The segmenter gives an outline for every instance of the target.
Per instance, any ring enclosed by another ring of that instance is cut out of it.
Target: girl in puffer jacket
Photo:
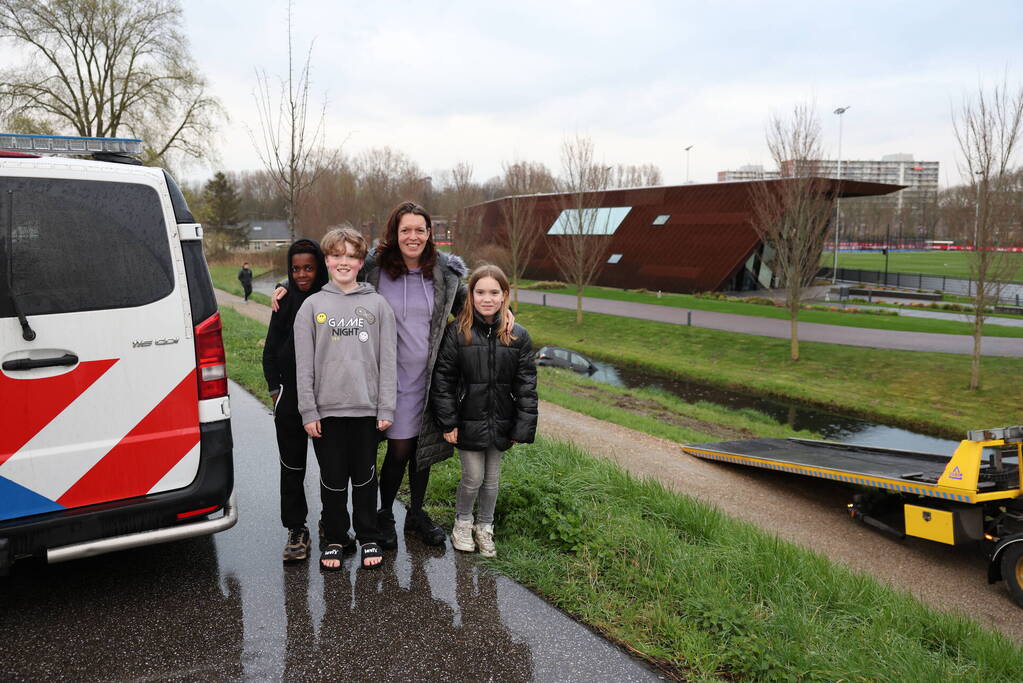
[[[531,339],[525,329],[516,323],[509,332],[503,323],[508,314],[509,284],[505,274],[496,266],[486,265],[478,268],[470,275],[466,303],[457,318],[447,326],[435,366],[431,392],[431,403],[436,421],[445,439],[459,448],[462,471],[456,502],[456,519],[452,534],[453,546],[459,551],[473,552],[478,547],[481,554],[488,557],[496,556],[493,525],[499,480],[500,463],[503,453],[516,443],[531,443],[534,439],[537,422],[536,368],[532,357]],[[478,500],[479,506],[474,526],[473,509]]]

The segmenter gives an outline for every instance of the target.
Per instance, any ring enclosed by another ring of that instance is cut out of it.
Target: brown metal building
[[[603,264],[594,284],[623,288],[639,288],[677,292],[755,289],[770,286],[770,254],[764,255],[764,246],[751,224],[751,187],[760,184],[786,182],[781,180],[771,180],[609,190],[591,195],[592,208],[611,208],[611,233]],[[529,279],[562,279],[550,252],[564,238],[550,232],[567,204],[568,194],[530,195],[534,202],[534,228],[545,232],[525,274]],[[482,212],[483,236],[486,241],[506,244],[503,205],[509,198],[502,198],[469,208]],[[833,180],[821,180],[831,186],[831,191],[842,198],[883,195],[902,189],[899,185]]]

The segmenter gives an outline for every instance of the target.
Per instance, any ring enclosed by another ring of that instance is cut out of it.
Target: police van
[[[0,573],[6,573],[15,560],[35,556],[54,562],[217,532],[235,525],[230,407],[220,318],[202,247],[202,233],[174,180],[163,170],[140,165],[141,140],[0,134],[0,521]]]

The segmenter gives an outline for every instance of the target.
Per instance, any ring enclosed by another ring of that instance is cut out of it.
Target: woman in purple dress
[[[460,258],[437,250],[434,243],[430,216],[423,208],[411,202],[399,204],[389,217],[383,242],[367,259],[364,269],[367,279],[390,304],[395,314],[398,336],[398,381],[395,420],[386,433],[388,445],[380,476],[381,508],[377,515],[385,549],[396,547],[397,541],[392,506],[406,469],[409,473],[410,503],[406,514],[404,531],[431,545],[444,545],[445,533],[422,508],[431,465],[451,456],[454,450],[443,438],[428,408],[429,388],[440,343],[450,313],[461,309],[467,293],[463,279],[468,269]]]

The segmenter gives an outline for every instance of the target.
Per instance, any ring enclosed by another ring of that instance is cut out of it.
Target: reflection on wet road
[[[0,579],[1,679],[6,680],[44,680],[180,679],[191,680],[283,679],[294,680],[656,680],[658,675],[513,582],[489,572],[450,548],[432,548],[399,536],[399,550],[387,554],[383,570],[361,571],[350,557],[341,572],[321,574],[314,561],[284,568],[280,560],[285,534],[279,523],[278,464],[272,421],[266,409],[237,385],[231,385],[239,523],[235,528],[211,538],[189,540],[56,565],[19,563],[8,579]],[[307,491],[313,523],[319,510],[315,462],[310,449]],[[400,531],[404,509],[395,509]]]

